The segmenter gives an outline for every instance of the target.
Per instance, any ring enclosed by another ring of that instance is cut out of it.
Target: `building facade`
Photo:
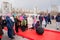
[[[2,5],[2,14],[12,13],[11,12],[12,6],[13,5],[8,2],[3,2]]]

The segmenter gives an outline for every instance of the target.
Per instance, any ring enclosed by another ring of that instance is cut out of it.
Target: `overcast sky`
[[[0,0],[0,6],[1,8],[1,4],[3,1],[7,1],[11,3],[12,3],[13,7],[16,8],[27,8],[31,9],[35,7],[36,5],[39,9],[44,10],[49,9],[50,10],[51,5],[55,4],[56,5],[60,6],[60,0]]]

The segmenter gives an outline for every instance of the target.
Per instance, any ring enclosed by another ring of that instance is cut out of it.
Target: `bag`
[[[26,22],[27,24],[26,20],[22,20],[21,23],[22,27],[24,24],[26,27]]]
[[[44,33],[44,29],[41,27],[39,27],[36,29],[36,33],[42,35]]]
[[[42,25],[46,25],[46,23],[45,19],[43,19],[42,24]]]

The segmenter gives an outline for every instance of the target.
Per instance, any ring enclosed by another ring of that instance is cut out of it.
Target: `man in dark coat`
[[[48,23],[52,24],[51,23],[51,17],[49,13],[48,15]]]
[[[57,25],[57,30],[59,30],[60,24],[60,13],[58,13],[58,15],[56,17],[56,25],[57,23],[56,27]]]
[[[48,21],[48,17],[46,13],[44,17],[45,19],[46,25],[45,26],[46,28]]]
[[[42,13],[39,17],[40,25],[41,28],[42,26],[43,17]]]
[[[15,28],[16,32],[18,32],[18,28],[20,28],[21,24],[20,25],[21,21],[18,19],[17,15],[14,19],[15,21]]]
[[[13,31],[12,28],[13,30],[13,25],[12,21],[8,15],[6,18],[6,19],[8,31],[8,37],[12,39],[14,39],[13,35]]]
[[[3,27],[2,24],[3,26],[2,21],[2,17],[0,15],[0,40],[1,40],[3,33],[3,29],[2,31]]]

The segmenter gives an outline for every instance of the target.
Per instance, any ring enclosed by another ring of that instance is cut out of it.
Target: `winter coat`
[[[21,25],[21,21],[16,18],[14,18],[15,22],[15,26],[20,26]]]
[[[50,22],[51,21],[51,17],[49,15],[48,17],[48,22]]]
[[[3,29],[2,31],[3,27],[2,24],[3,26],[2,21],[1,15],[0,17],[0,39],[3,34]]]
[[[43,17],[39,16],[40,23],[41,22],[43,21]]]
[[[6,19],[5,19],[3,20],[2,21],[3,26],[2,24],[3,28],[6,26]]]
[[[48,20],[48,16],[44,16],[46,23]]]
[[[13,37],[13,23],[11,19],[9,19],[11,18],[7,16],[6,19],[8,31],[8,37],[11,38]]]
[[[39,21],[37,21],[35,25],[36,30],[40,25]]]
[[[1,29],[3,29],[2,25],[3,25],[1,21],[0,24],[0,35],[3,35],[3,30]]]
[[[22,20],[21,22],[21,26],[24,26],[22,25],[26,26],[27,21],[26,20]]]
[[[11,21],[10,17],[7,16],[6,19],[7,24],[7,28],[10,29],[12,28],[13,24],[12,19]]]
[[[60,16],[56,16],[56,22],[60,22]]]

